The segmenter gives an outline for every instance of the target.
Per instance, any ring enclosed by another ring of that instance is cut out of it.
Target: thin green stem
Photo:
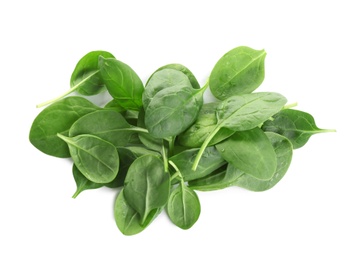
[[[180,179],[181,186],[182,185],[186,184],[185,183],[184,179],[180,171],[173,161],[169,160],[169,164],[173,167],[176,172],[170,179],[171,180],[176,179],[174,178],[179,177]]]
[[[138,127],[130,127],[132,128],[128,128],[127,130],[131,130],[137,132],[145,133],[149,133],[147,129]]]
[[[200,149],[195,159],[193,164],[192,169],[194,171],[196,170],[203,153],[212,139],[217,133],[220,129],[221,128],[218,124],[213,131],[209,134],[200,148]]]
[[[167,156],[167,151],[166,151],[164,143],[162,145],[162,151],[161,151],[163,159],[164,166],[164,170],[165,172],[169,172],[169,164]]]
[[[73,194],[72,198],[76,199],[75,198],[82,192],[82,190],[78,188],[74,194]]]
[[[99,73],[99,70],[97,70],[95,71],[87,76],[87,77],[82,80],[77,84],[64,93],[59,96],[55,98],[39,104],[35,107],[39,108],[45,106],[54,102],[60,99],[77,90],[79,87],[93,76]]]
[[[299,104],[296,102],[288,104],[285,105],[285,107],[284,105],[282,109],[289,109],[297,106]]]
[[[169,150],[168,152],[170,157],[171,155],[172,154],[174,150],[174,146],[176,137],[175,136],[171,138],[171,140],[170,138],[168,142],[169,144]]]

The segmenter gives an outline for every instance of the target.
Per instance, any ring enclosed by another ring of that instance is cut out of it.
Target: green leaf
[[[204,89],[196,90],[190,87],[181,87],[177,86],[161,90],[154,97],[149,104],[145,112],[145,124],[149,132],[153,137],[164,138],[176,136],[187,129],[196,119],[203,102],[203,93]]]
[[[173,69],[181,72],[185,74],[188,78],[191,84],[194,89],[200,89],[200,86],[196,78],[193,74],[188,68],[181,64],[168,64],[166,65],[161,67],[154,72],[153,75],[158,71],[160,71],[166,69]],[[148,83],[149,81],[151,79],[148,79]]]
[[[107,103],[106,104],[104,107],[104,109],[108,109],[115,110],[117,112],[122,113],[126,111],[126,109],[121,106],[118,100],[114,99],[113,99]]]
[[[277,164],[276,154],[270,141],[265,134],[260,128],[255,128],[253,129],[234,133],[233,135],[226,140],[216,145],[217,149],[225,160],[230,163],[235,167],[252,176],[258,179],[266,180],[271,179],[275,172]]]
[[[193,125],[191,126],[184,132],[178,136],[178,141],[181,145],[189,147],[200,147],[212,131],[216,128],[217,122],[216,112],[217,108],[220,104],[220,102],[213,102],[211,103],[207,103],[202,106],[197,118]],[[221,128],[211,140],[208,145],[213,145],[222,141],[232,135],[235,131],[225,128]]]
[[[72,170],[74,179],[76,183],[77,188],[75,194],[74,192],[73,198],[76,198],[82,191],[92,189],[96,189],[101,187],[105,185],[101,183],[96,183],[89,180],[83,175],[75,165],[74,163],[73,166]]]
[[[192,87],[189,79],[183,72],[173,69],[163,69],[155,72],[152,75],[149,79],[146,85],[142,98],[144,109],[146,110],[151,101],[156,94],[162,90],[173,87],[183,88],[184,87]]]
[[[157,215],[159,215],[163,208],[158,208],[151,211],[146,220],[142,225],[141,220],[139,213],[132,208],[127,202],[124,196],[124,188],[119,194],[115,202],[114,211],[114,215],[117,226],[122,233],[123,234],[128,236],[137,234],[141,232],[155,219]]]
[[[69,129],[76,120],[89,113],[99,110],[100,108],[93,104],[89,101],[81,97],[76,97],[72,96],[60,100],[50,105],[40,112],[33,122],[30,130],[29,139],[32,144],[39,150],[46,154],[57,157],[62,158],[70,157],[69,149],[66,143],[57,136],[57,133],[68,135]]]
[[[272,120],[268,120],[263,124],[262,128],[264,131],[273,132],[277,133],[286,137],[292,142],[294,149],[300,148],[305,145],[311,136],[318,133],[334,132],[335,130],[320,129],[316,125],[314,118],[309,114],[305,112],[297,110],[289,109],[285,109],[274,115]]]
[[[169,196],[170,186],[170,181],[169,174],[165,172],[163,162],[159,157],[152,155],[144,155],[135,160],[129,168],[125,181],[124,195],[127,202],[130,206],[140,214],[141,218],[141,223],[144,223],[151,211],[164,206],[167,202]]]
[[[83,57],[79,61],[76,66],[71,76],[70,82],[70,86],[73,87],[77,85],[77,84],[85,79],[89,76],[89,79],[87,80],[76,89],[77,92],[83,95],[94,95],[104,90],[105,88],[104,82],[103,82],[99,73],[98,60],[100,56],[107,58],[115,58],[111,53],[104,51],[93,51],[88,53]]]
[[[275,151],[277,160],[277,166],[275,172],[273,176],[270,180],[260,180],[255,178],[250,175],[244,174],[237,178],[234,184],[238,186],[249,190],[256,191],[264,191],[269,189],[273,187],[283,178],[287,171],[291,163],[292,155],[292,145],[290,141],[286,138],[282,136],[275,133],[265,133],[271,142]]]
[[[184,181],[188,181],[200,178],[210,174],[214,171],[227,163],[220,154],[214,146],[206,148],[206,149],[202,156],[199,164],[196,171],[192,171],[191,168],[199,150],[198,148],[186,150],[182,152],[171,157],[170,159],[177,167],[179,169]]]
[[[88,179],[93,182],[100,183],[107,183],[113,181],[116,176],[118,172],[119,166],[119,157],[115,146],[108,142],[102,139],[95,136],[89,135],[80,135],[73,137],[67,137],[63,135],[59,134],[57,135],[68,144],[69,148],[70,154],[76,166],[83,175]]]
[[[136,110],[138,111],[142,106],[142,94],[144,89],[143,84],[139,76],[135,73],[133,69],[126,64],[122,62],[112,58],[105,58],[101,56],[99,59],[99,68],[101,77],[109,92],[112,97],[117,100],[122,107],[126,109]]]
[[[198,219],[200,214],[200,203],[197,194],[191,189],[183,184],[179,184],[172,192],[170,195],[167,206],[167,212],[169,217],[173,223],[182,229],[188,229],[192,227]]]
[[[244,175],[244,172],[236,168],[231,164],[228,164],[227,169],[223,168],[220,170],[216,172],[214,172],[209,175],[199,179],[193,180],[189,182],[189,186],[191,189],[203,191],[210,191],[223,189],[231,186],[235,185],[235,183],[240,176]]]
[[[260,92],[262,93],[242,94],[244,95],[233,96],[221,102],[216,111],[217,119],[217,124],[212,132],[207,137],[201,147],[199,153],[196,158],[192,169],[195,170],[198,164],[200,158],[204,150],[217,133],[224,127],[234,131],[245,131],[257,127],[273,115],[280,111],[287,102],[286,98],[277,93],[269,92]]]
[[[77,120],[71,127],[69,131],[69,136],[71,137],[84,134],[89,134],[94,135],[113,144],[114,146],[118,147],[122,147],[130,143],[132,138],[136,131],[146,131],[143,129],[139,129],[127,123],[125,119],[120,113],[113,110],[100,110],[86,115]]]
[[[260,86],[264,79],[264,63],[266,52],[263,50],[258,51],[248,47],[241,46],[233,49],[225,54],[215,65],[211,73],[209,80],[210,89],[213,95],[218,99],[223,100],[233,95],[236,95],[250,93]]]

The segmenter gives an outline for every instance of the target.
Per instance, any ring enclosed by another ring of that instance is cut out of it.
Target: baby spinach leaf
[[[74,87],[84,80],[85,80],[76,91],[83,95],[94,95],[104,90],[105,86],[100,76],[98,65],[98,60],[100,56],[107,58],[115,58],[111,53],[104,51],[92,51],[87,54],[83,57],[80,60],[77,64],[71,76],[70,82],[70,86],[73,88]],[[86,80],[84,79],[89,78]]]
[[[160,152],[164,143],[163,141],[165,141],[163,139],[154,137],[151,134],[147,133],[139,133],[138,137],[143,144],[151,150],[158,151]],[[144,109],[141,109],[138,117],[137,126],[142,128],[146,128],[144,120],[145,116],[145,112]]]
[[[153,137],[160,138],[164,138],[176,136],[188,128],[196,119],[203,102],[203,93],[205,89],[196,90],[190,87],[183,87],[175,86],[159,91],[150,102],[145,112],[145,124],[149,132]]]
[[[121,106],[126,109],[136,110],[138,111],[142,106],[142,94],[144,89],[143,84],[141,80],[134,70],[126,64],[122,62],[112,58],[106,58],[100,55],[99,62],[99,68],[102,79],[111,96],[118,101]]]
[[[60,100],[43,109],[37,116],[33,122],[30,130],[29,139],[32,144],[39,150],[46,154],[57,157],[62,158],[70,157],[69,149],[66,143],[57,136],[57,133],[68,135],[69,129],[76,120],[85,115],[101,109],[89,101],[81,97],[76,97],[72,96]]]
[[[113,144],[114,146],[118,147],[122,147],[130,143],[131,143],[134,133],[138,131],[142,131],[146,132],[145,129],[138,128],[128,124],[124,117],[120,113],[113,110],[100,110],[86,115],[77,120],[71,127],[69,131],[69,136],[71,137],[83,134],[89,134],[94,135]]]
[[[200,203],[197,194],[183,183],[180,183],[171,193],[167,205],[167,212],[169,217],[174,224],[182,229],[188,229],[192,227],[198,219],[200,214]]]
[[[223,158],[237,168],[258,179],[265,180],[271,179],[275,172],[277,164],[276,154],[270,141],[265,134],[260,128],[255,128],[250,130],[244,131],[236,132],[230,137],[224,141],[216,145],[217,150],[218,150]]]
[[[147,217],[146,221],[142,225],[141,220],[139,213],[132,208],[127,202],[124,196],[124,188],[119,194],[115,202],[114,211],[114,215],[117,226],[122,233],[123,234],[128,236],[137,234],[141,232],[159,215],[163,208],[158,208],[151,211]]]
[[[261,92],[259,93],[255,93],[232,96],[220,103],[220,104],[217,108],[216,114],[217,118],[217,123],[214,129],[206,138],[200,149],[199,153],[196,158],[192,169],[195,170],[198,164],[200,158],[204,150],[208,145],[212,139],[222,127],[235,131],[242,131],[251,129],[258,126],[282,109],[288,100],[280,94],[271,92]]]
[[[292,143],[294,149],[300,148],[306,144],[309,139],[313,134],[330,132],[334,132],[336,130],[321,129],[316,126],[313,116],[305,112],[297,110],[291,109],[286,109],[281,111],[272,117],[272,120],[265,121],[262,127],[263,131],[274,132],[280,134],[288,138]]]
[[[193,180],[189,182],[189,186],[191,189],[203,191],[210,191],[223,189],[231,186],[235,185],[235,183],[240,176],[244,175],[244,172],[234,167],[233,165],[229,163],[226,169],[222,169],[216,172],[214,172],[209,175],[199,179]]]
[[[197,118],[193,125],[191,126],[184,132],[178,136],[178,141],[181,145],[189,147],[200,147],[208,136],[215,128],[217,124],[217,120],[216,113],[217,108],[220,104],[220,102],[214,102],[210,103],[207,103],[202,106]],[[221,128],[211,140],[208,145],[213,145],[227,138],[232,135],[235,131],[225,128]]]
[[[59,134],[57,135],[68,144],[69,148],[70,154],[75,164],[81,173],[88,179],[93,182],[100,183],[107,183],[113,181],[116,176],[118,172],[119,166],[119,157],[115,146],[108,142],[98,137],[91,135],[80,135],[73,137],[67,137],[63,135]]]
[[[275,151],[277,160],[277,166],[275,172],[273,176],[270,180],[261,180],[257,179],[250,175],[246,174],[241,175],[240,177],[236,179],[234,185],[250,190],[255,191],[264,191],[269,189],[273,187],[283,178],[287,171],[291,163],[292,155],[292,145],[290,141],[286,138],[282,136],[275,133],[265,133],[271,142]]]
[[[212,71],[209,79],[210,89],[213,95],[218,99],[223,100],[233,95],[244,94],[253,92],[256,88],[260,86],[264,79],[264,60],[267,53],[263,50],[258,51],[245,46],[241,46],[233,49],[225,54],[215,65]]]
[[[181,64],[168,64],[166,65],[161,67],[157,70],[154,72],[160,71],[166,69],[173,69],[179,71],[180,71],[186,75],[188,77],[191,84],[193,88],[198,89],[200,88],[200,86],[197,80],[193,74],[188,68]],[[153,74],[154,76],[154,73]],[[148,80],[149,82],[149,79]]]
[[[71,197],[76,198],[82,191],[92,189],[96,189],[101,187],[105,185],[101,183],[96,183],[89,180],[82,174],[76,166],[74,163],[73,166],[72,170],[74,179],[76,183],[77,189],[73,196]]]
[[[163,162],[159,157],[149,154],[137,158],[131,165],[125,178],[124,196],[128,204],[136,211],[140,214],[141,220],[140,224],[145,223],[151,211],[163,207],[167,202],[169,196],[170,186],[170,181],[169,174],[165,172]]]
[[[198,148],[186,150],[182,152],[171,157],[170,159],[177,167],[179,169],[184,181],[188,181],[200,178],[210,174],[215,170],[219,168],[223,165],[227,163],[220,154],[214,146],[209,146],[211,147],[207,147],[201,158],[199,165],[197,167],[196,171],[192,171],[191,168],[199,150]]]
[[[145,89],[143,93],[142,100],[144,109],[146,110],[151,101],[156,94],[161,90],[173,87],[181,88],[188,87],[192,87],[189,79],[183,72],[173,69],[167,68],[169,69],[164,69],[154,72],[147,82]]]

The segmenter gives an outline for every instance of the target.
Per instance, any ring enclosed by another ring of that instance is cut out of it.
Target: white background
[[[193,259],[355,259],[355,219],[354,206],[355,190],[354,113],[353,96],[355,67],[354,40],[355,10],[349,1],[105,1],[0,1],[1,142],[0,231],[0,259],[179,259],[183,258]],[[105,189],[85,191],[76,199],[70,198],[75,190],[70,160],[53,158],[38,151],[28,141],[29,130],[33,120],[41,110],[34,108],[36,104],[51,98],[68,89],[70,75],[77,61],[87,52],[100,49],[110,51],[120,60],[130,65],[145,81],[155,69],[168,63],[182,63],[193,71],[202,85],[217,61],[226,51],[241,45],[266,50],[266,77],[259,91],[276,91],[286,96],[290,102],[299,102],[298,109],[311,112],[320,128],[335,128],[338,132],[313,136],[305,147],[295,151],[292,164],[284,179],[274,188],[260,194],[236,188],[206,193],[199,192],[202,209],[199,221],[186,232],[174,226],[163,212],[144,232],[132,237],[123,236],[116,227],[113,216],[113,204],[118,190]]]

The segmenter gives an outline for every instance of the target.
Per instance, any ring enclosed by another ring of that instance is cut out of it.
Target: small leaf
[[[100,183],[107,183],[113,181],[116,176],[118,172],[119,166],[119,157],[116,148],[110,143],[99,138],[95,136],[89,135],[80,135],[73,137],[66,137],[60,134],[57,135],[68,144],[70,153],[73,160],[76,166],[83,175],[88,179],[93,182]]]
[[[334,132],[335,130],[320,129],[316,126],[314,118],[309,114],[305,112],[297,110],[289,109],[285,109],[274,115],[272,120],[268,120],[263,124],[262,128],[264,131],[273,132],[277,133],[286,137],[292,142],[294,149],[300,148],[305,145],[311,136],[318,133]]]
[[[250,93],[260,86],[264,79],[264,60],[267,53],[263,50],[258,51],[248,47],[241,46],[231,50],[222,57],[216,64],[211,73],[209,80],[210,89],[213,95],[220,100],[224,100],[230,96]]]
[[[200,214],[200,203],[197,194],[191,189],[183,184],[179,184],[176,189],[174,189],[170,195],[169,200],[167,206],[167,212],[169,217],[173,223],[182,229],[188,229],[192,227],[198,219]]]

